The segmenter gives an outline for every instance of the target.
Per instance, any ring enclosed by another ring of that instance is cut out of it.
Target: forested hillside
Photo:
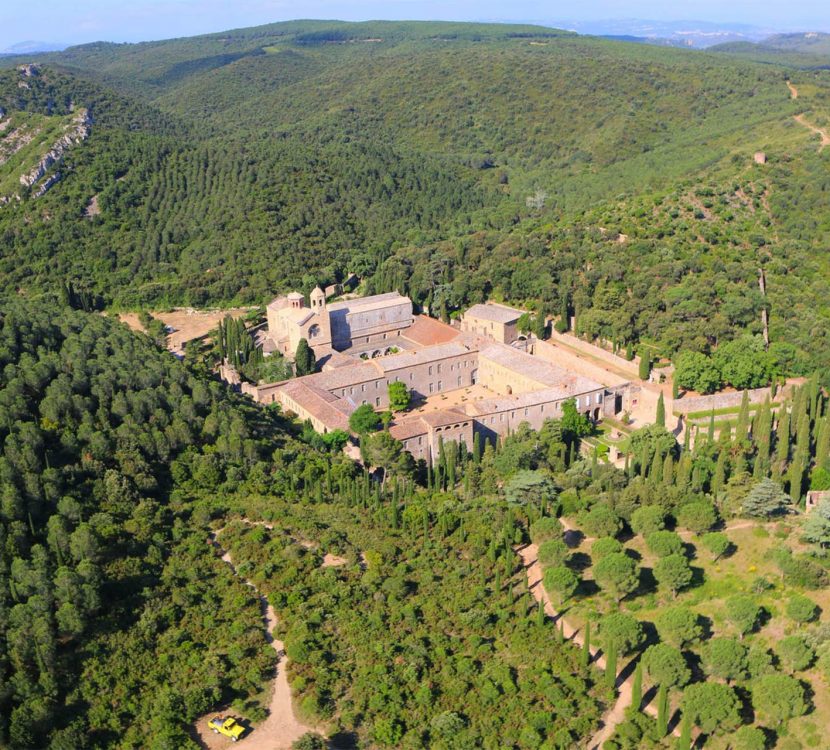
[[[0,316],[0,474],[2,481],[0,533],[0,744],[18,748],[185,747],[184,722],[224,699],[256,695],[274,660],[264,648],[258,606],[252,595],[206,550],[204,529],[190,520],[189,500],[200,491],[236,486],[260,464],[264,446],[273,447],[275,434],[262,415],[245,408],[217,384],[199,379],[148,340],[105,318],[51,306],[41,311],[14,305]]]
[[[827,152],[795,115],[823,128],[830,111],[830,73],[796,69],[786,57],[774,65],[745,61],[736,55],[678,50],[592,39],[541,27],[464,24],[295,22],[137,45],[91,44],[40,57],[40,73],[20,87],[20,73],[12,68],[0,74],[0,107],[54,117],[84,105],[93,113],[92,135],[64,159],[63,181],[44,196],[0,207],[0,230],[6,248],[0,261],[4,294],[34,297],[67,284],[114,308],[264,302],[280,290],[334,281],[356,271],[377,292],[399,287],[420,303],[448,315],[488,295],[586,318],[581,330],[671,356],[679,349],[709,350],[743,329],[760,330],[762,308],[767,310],[783,373],[808,372],[828,362],[827,305],[821,281],[828,271],[826,214]],[[766,298],[759,289],[760,269],[766,273]],[[801,97],[793,100],[787,79],[799,87]],[[766,152],[766,164],[754,165],[756,151]]]
[[[485,471],[470,466],[471,456],[452,447],[433,476],[402,476],[383,491],[346,456],[300,442],[271,411],[259,410],[157,348],[151,339],[100,315],[48,305],[35,312],[15,303],[0,316],[0,574],[0,745],[16,749],[194,748],[187,729],[198,717],[230,704],[256,726],[265,715],[262,702],[275,659],[263,636],[258,600],[206,542],[212,525],[244,571],[261,586],[277,610],[289,653],[296,708],[305,719],[339,734],[338,746],[451,747],[462,738],[468,747],[538,746],[545,738],[561,749],[593,730],[604,691],[575,648],[557,643],[551,623],[537,623],[513,546],[543,507],[522,497],[493,501],[499,483],[513,471],[513,460],[485,451]],[[238,515],[280,521],[274,531],[233,522]],[[476,486],[456,487],[466,465]],[[321,566],[325,552],[344,556],[333,567]],[[471,689],[481,696],[480,708],[468,703]]]

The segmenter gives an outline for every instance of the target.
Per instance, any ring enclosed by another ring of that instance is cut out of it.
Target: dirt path
[[[528,586],[537,602],[542,602],[547,615],[560,625],[565,638],[571,640],[575,645],[582,647],[584,643],[584,634],[572,626],[553,606],[542,584],[542,570],[538,560],[538,544],[529,544],[517,550],[520,556],[527,575]],[[603,715],[601,727],[585,746],[589,750],[599,750],[605,741],[611,738],[616,728],[625,718],[625,711],[631,704],[633,693],[633,664],[639,656],[635,656],[631,661],[622,664],[617,677],[617,699],[611,708]],[[606,662],[601,650],[595,647],[590,647],[591,662],[604,671]],[[653,716],[657,715],[656,707],[649,703],[642,709]],[[562,527],[568,532],[576,529],[565,520]],[[680,731],[676,726],[672,734],[679,737]],[[627,675],[624,679],[619,675]]]
[[[786,84],[791,94],[791,97],[793,100],[798,99],[799,95],[798,89],[796,87],[791,81],[787,80]]]
[[[821,141],[820,142],[819,153],[827,146],[830,146],[830,135],[827,131],[812,124],[806,120],[803,114],[794,116],[796,122],[810,130],[814,133],[820,136]]]
[[[287,675],[288,660],[283,642],[274,638],[272,632],[277,622],[275,611],[264,595],[260,594],[253,584],[248,580],[244,582],[258,593],[263,615],[266,641],[274,648],[278,655],[278,661],[268,716],[265,721],[244,737],[244,750],[289,750],[292,743],[306,733],[317,729],[305,725],[297,718],[293,710],[292,697]],[[220,750],[233,746],[230,739],[214,734],[207,726],[208,719],[222,712],[212,712],[196,722],[195,737],[200,745],[208,750]],[[230,554],[223,550],[222,558],[236,574],[236,568]],[[221,530],[211,535],[215,543]],[[269,528],[268,524],[260,524]]]

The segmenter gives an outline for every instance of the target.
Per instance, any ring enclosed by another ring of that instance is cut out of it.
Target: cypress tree
[[[779,412],[778,428],[776,432],[776,441],[775,460],[780,464],[785,463],[789,457],[791,440],[790,433],[790,413],[784,404]]]
[[[606,665],[605,674],[606,684],[610,689],[614,689],[616,683],[617,667],[617,649],[616,645],[612,643],[606,651]]]
[[[658,736],[662,738],[667,734],[668,726],[668,691],[666,685],[661,683],[659,687],[657,701],[657,728]]]
[[[748,391],[744,391],[743,394],[740,408],[736,426],[736,440],[739,444],[746,440],[749,427],[749,400]]]
[[[590,621],[585,623],[584,640],[581,653],[581,662],[582,666],[587,666],[590,662],[591,653],[590,652]]]
[[[665,427],[666,419],[664,397],[662,389],[658,398],[657,406],[656,411],[656,424],[662,427]]]
[[[645,352],[640,354],[639,369],[639,378],[644,381],[648,380],[651,370],[651,363],[649,355]]]
[[[663,459],[659,451],[655,450],[649,473],[649,480],[654,484],[659,484],[662,480]]]
[[[536,614],[536,623],[539,627],[543,627],[545,622],[545,613],[543,601],[539,601]]]
[[[714,408],[711,412],[710,418],[707,435],[708,442],[714,442],[715,434],[715,415]]]
[[[673,485],[674,481],[674,461],[671,452],[668,452],[664,460],[662,471],[662,476],[663,484],[668,487]]]
[[[632,699],[631,706],[637,711],[639,711],[642,701],[642,683],[643,671],[642,660],[638,659],[635,669],[632,686]]]
[[[681,729],[681,734],[677,746],[679,750],[691,750],[691,733],[692,723],[688,714],[684,713],[682,718]]]
[[[480,464],[482,455],[481,436],[480,432],[475,432],[473,440],[473,460],[476,465]]]
[[[722,450],[718,452],[718,457],[711,485],[712,494],[716,496],[723,488],[726,478],[726,452]]]

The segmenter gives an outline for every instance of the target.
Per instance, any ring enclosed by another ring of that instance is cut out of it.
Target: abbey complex
[[[412,300],[395,292],[329,303],[319,286],[310,293],[308,304],[302,294],[295,292],[276,299],[267,306],[267,329],[259,335],[264,351],[293,357],[302,338],[312,347],[321,371],[287,381],[242,386],[258,403],[279,403],[285,411],[311,423],[318,432],[349,431],[349,416],[364,403],[381,410],[389,408],[389,385],[395,381],[405,384],[414,407],[395,416],[389,431],[416,459],[434,460],[440,442],[454,441],[472,446],[475,432],[489,440],[512,432],[523,422],[538,430],[545,419],[561,417],[563,404],[572,398],[578,410],[594,421],[629,410],[638,389],[630,383],[607,387],[537,355],[535,340],[520,333],[518,323],[524,311],[493,303],[474,305],[464,313],[458,325],[449,325],[427,316],[413,314]]]

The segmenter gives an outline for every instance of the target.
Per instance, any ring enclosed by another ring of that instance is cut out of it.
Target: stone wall
[[[739,407],[742,402],[744,391],[729,391],[703,396],[684,396],[673,401],[673,413],[678,414],[686,414],[694,412],[708,412],[721,409]],[[760,388],[747,391],[750,404],[762,404],[768,396],[771,401],[783,398],[791,393],[795,383],[789,383],[773,394],[771,388]]]
[[[630,361],[594,344],[590,343],[570,334],[561,334],[552,329],[550,337],[551,342],[557,342],[595,358],[599,358],[628,374],[633,379],[639,379],[639,359],[637,355]]]

